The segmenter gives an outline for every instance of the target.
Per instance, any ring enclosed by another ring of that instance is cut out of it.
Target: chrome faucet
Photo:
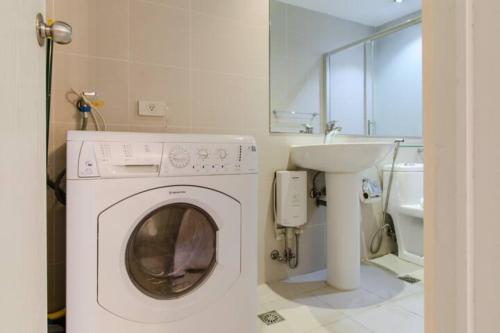
[[[326,123],[325,130],[324,143],[328,143],[327,142],[330,137],[334,137],[333,138],[342,131],[342,127],[337,126],[337,122],[335,121],[331,121]]]
[[[308,134],[313,134],[314,127],[311,125],[307,123],[303,123],[305,124],[300,124],[305,128],[299,132],[301,133]]]

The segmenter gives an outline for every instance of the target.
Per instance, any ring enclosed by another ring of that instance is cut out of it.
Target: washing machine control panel
[[[192,143],[165,143],[164,148],[163,159],[160,174],[164,176],[187,175],[203,175],[252,173],[257,172],[257,157],[256,145],[248,144],[223,143],[219,144],[213,143],[208,144]]]
[[[141,142],[84,142],[81,149],[78,170],[78,174],[80,178],[92,178],[97,177],[112,178],[154,176],[158,176],[162,159],[163,147],[163,143]]]
[[[215,175],[246,174],[257,173],[258,168],[257,161],[257,148],[253,142],[223,142],[219,143],[213,142],[202,143],[196,142],[158,142],[136,141],[132,142],[124,141],[83,141],[78,149],[78,162],[75,166],[77,178],[128,178],[141,177]],[[72,148],[79,146],[71,144]]]

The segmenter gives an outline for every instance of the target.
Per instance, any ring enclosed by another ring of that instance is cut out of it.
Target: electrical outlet
[[[167,109],[166,103],[161,101],[139,101],[139,115],[144,116],[148,116],[161,117],[165,116],[165,113]]]

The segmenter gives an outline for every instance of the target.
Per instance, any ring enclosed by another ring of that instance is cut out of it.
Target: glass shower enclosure
[[[421,18],[417,17],[408,20],[396,26],[381,31],[367,38],[325,54],[325,88],[327,120],[337,122],[343,129],[343,133],[351,135],[392,137],[398,136],[409,137],[422,137],[422,112],[423,108],[422,81],[422,49]]]

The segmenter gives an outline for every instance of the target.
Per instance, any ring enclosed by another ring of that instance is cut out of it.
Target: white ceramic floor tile
[[[283,282],[289,284],[302,291],[307,292],[323,288],[327,286],[326,281],[326,270],[319,271],[302,275],[296,276],[291,277]]]
[[[372,332],[359,323],[351,319],[347,318],[338,321],[332,324],[318,328],[306,333],[370,333]]]
[[[281,310],[300,307],[301,306],[316,307],[320,308],[322,307],[326,308],[330,308],[329,305],[324,302],[320,299],[312,295],[303,295],[305,296],[297,297],[290,299],[282,298],[276,301],[271,302],[265,304],[265,307],[271,310],[277,310],[275,311]]]
[[[393,254],[389,254],[382,257],[370,260],[370,262],[390,270],[394,272],[398,276],[405,275],[422,269],[422,266],[417,265],[406,261],[401,259],[397,256]]]
[[[267,326],[258,319],[260,333],[325,333],[329,332],[344,333],[366,333],[370,332],[381,333],[423,333],[423,284],[412,285],[397,279],[396,275],[381,268],[373,265],[362,265],[362,286],[359,290],[345,292],[326,286],[325,279],[325,270],[291,278],[286,281],[258,286],[259,302],[259,313],[275,310],[285,318],[284,322],[275,325]]]
[[[315,282],[320,281],[324,282],[326,280],[327,276],[327,272],[326,270],[322,270],[320,271],[314,272],[302,275],[290,277],[286,280],[287,282],[300,283]]]
[[[325,280],[322,281],[312,281],[310,282],[300,283],[298,287],[304,292],[309,292],[327,287],[328,286]]]
[[[292,300],[282,300],[265,304],[265,312],[273,310],[276,311],[285,318],[286,324],[295,333],[301,333],[306,331],[323,325],[328,324],[345,317],[344,312],[331,308],[331,306],[314,296],[310,295]]]
[[[300,306],[295,308],[285,309],[278,312],[285,318],[285,325],[294,333],[301,333],[306,332],[315,328],[322,326],[322,322],[312,314],[313,313],[309,310],[313,307],[304,306]]]
[[[408,274],[410,276],[420,280],[422,284],[424,281],[425,276],[424,271],[424,269],[420,269],[420,270],[415,271]]]
[[[340,291],[330,287],[329,287],[314,291],[311,293],[322,301],[328,304],[332,308],[343,312],[349,314],[355,313],[369,309],[375,306],[379,306],[384,303],[384,299],[361,288],[353,291]]]
[[[410,284],[399,279],[391,272],[385,270],[373,265],[362,265],[361,270],[361,287],[366,290],[386,300],[396,299],[414,294],[422,293],[423,287],[417,284]]]
[[[259,315],[267,312],[271,310],[270,309],[267,305],[268,304],[259,304],[258,306],[258,310],[257,314]]]
[[[317,307],[313,307],[309,309],[309,310],[312,316],[319,322],[323,325],[327,325],[337,321],[340,319],[345,318],[347,315],[342,311],[336,310],[331,308]]]
[[[421,293],[420,294],[412,295],[395,301],[391,303],[399,306],[408,311],[418,315],[422,317],[424,316],[424,295],[425,294]]]
[[[258,332],[263,333],[292,333],[292,331],[286,326],[284,322],[279,323],[269,326],[268,326],[259,320],[258,327]]]
[[[304,289],[301,287],[301,283],[297,282],[293,282],[281,281],[283,282],[278,282],[270,283],[269,286],[273,291],[275,293],[284,298],[291,299],[292,299],[301,295],[305,293]]]
[[[394,305],[384,305],[353,315],[351,318],[375,333],[386,333],[390,332],[399,333],[424,333],[424,323],[423,318],[402,309]]]
[[[293,300],[287,299],[282,299],[280,300],[264,304],[263,306],[267,309],[267,311],[275,310],[280,312],[283,310],[296,308],[301,306],[302,305],[298,303]]]
[[[273,293],[273,291],[269,286],[268,284],[261,284],[257,286],[257,291],[259,295],[261,295],[266,294]]]
[[[344,313],[340,311],[325,307],[301,306],[282,310],[278,312],[285,318],[286,324],[294,333],[302,333],[321,326],[332,323],[347,316]]]
[[[259,285],[258,288],[258,300],[259,304],[264,305],[264,304],[276,301],[281,300],[283,297],[272,289],[270,286],[266,285]]]

